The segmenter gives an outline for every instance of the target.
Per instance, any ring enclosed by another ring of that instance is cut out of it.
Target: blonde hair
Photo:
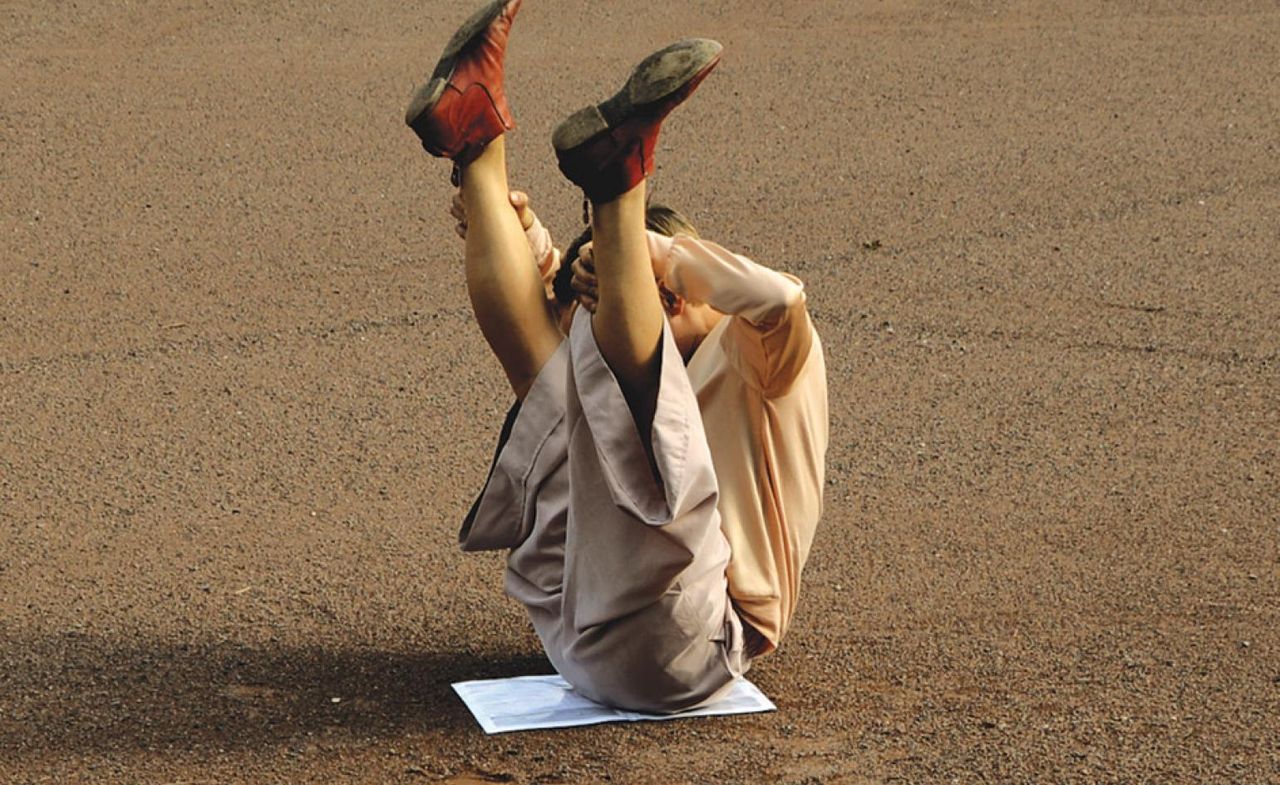
[[[681,234],[696,238],[700,236],[696,229],[688,219],[676,209],[663,204],[651,202],[646,209],[646,229],[670,237]]]

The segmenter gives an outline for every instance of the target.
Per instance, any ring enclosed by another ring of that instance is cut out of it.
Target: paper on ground
[[[558,674],[460,682],[451,685],[488,735],[523,730],[570,727],[621,721],[656,721],[694,717],[751,713],[776,710],[776,706],[753,684],[742,678],[737,679],[731,689],[724,697],[704,707],[676,714],[649,714],[612,708],[592,701],[575,692]]]

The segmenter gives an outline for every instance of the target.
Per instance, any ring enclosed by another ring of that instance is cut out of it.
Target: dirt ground
[[[400,119],[407,98],[471,3],[206,0],[0,1],[0,781],[65,783],[766,782],[789,783],[1280,783],[1280,11],[1274,2],[789,0],[784,3],[527,1],[514,29],[507,68],[519,129],[511,137],[513,175],[562,241],[579,227],[581,202],[555,170],[548,135],[561,116],[607,94],[649,50],[691,33],[723,41],[724,63],[666,126],[654,186],[659,198],[687,209],[706,235],[805,280],[832,376],[828,499],[791,637],[751,674],[780,707],[771,715],[485,737],[449,689],[452,680],[549,671],[521,610],[500,595],[501,555],[463,556],[455,530],[482,478],[509,396],[469,314],[448,207],[448,166],[424,155]]]

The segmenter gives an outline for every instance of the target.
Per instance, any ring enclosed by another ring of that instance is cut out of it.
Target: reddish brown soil
[[[700,782],[1280,782],[1280,258],[1280,13],[1272,1],[996,2],[526,2],[512,39],[513,173],[561,239],[576,230],[580,202],[554,169],[548,134],[561,115],[607,93],[646,52],[684,34],[712,35],[727,45],[723,65],[666,128],[656,194],[690,211],[707,235],[804,277],[829,356],[832,413],[828,503],[790,640],[752,673],[781,709],[768,715],[485,738],[447,687],[452,680],[548,670],[520,609],[500,596],[501,555],[463,556],[454,545],[456,525],[483,477],[508,395],[470,317],[447,207],[449,167],[420,153],[399,114],[466,7],[451,2],[8,2],[0,7],[0,782],[81,783]]]

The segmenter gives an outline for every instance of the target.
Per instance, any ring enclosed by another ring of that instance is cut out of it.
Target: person
[[[524,605],[552,665],[578,692],[606,704],[640,711],[675,712],[712,701],[783,637],[794,611],[801,574],[821,511],[827,428],[826,378],[821,342],[809,318],[802,283],[698,237],[688,221],[670,209],[647,205],[646,186],[662,121],[700,85],[721,58],[722,46],[705,38],[679,41],[644,58],[615,96],[569,115],[551,136],[560,170],[582,190],[591,207],[589,231],[561,256],[522,192],[512,192],[507,181],[505,135],[516,127],[504,91],[504,49],[521,0],[491,0],[457,30],[429,79],[414,95],[405,118],[429,153],[452,160],[457,193],[452,209],[465,245],[465,279],[476,320],[517,398],[502,427],[490,472],[458,535],[464,551],[508,549],[505,590]]]

